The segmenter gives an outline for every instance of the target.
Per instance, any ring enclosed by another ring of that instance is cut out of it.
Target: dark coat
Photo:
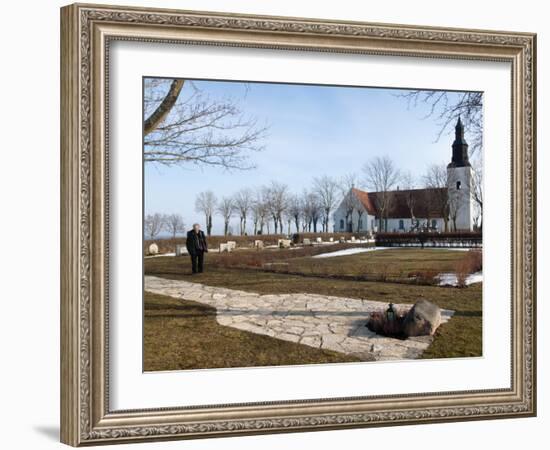
[[[195,255],[199,250],[201,246],[204,252],[208,252],[208,247],[205,235],[201,229],[197,234],[193,229],[187,232],[186,247],[190,255]]]

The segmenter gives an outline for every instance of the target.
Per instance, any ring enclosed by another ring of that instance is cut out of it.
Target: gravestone
[[[322,243],[323,241],[321,237],[317,237],[316,240],[317,243]]]
[[[219,253],[227,252],[231,252],[231,247],[226,243],[220,243],[219,246]]]
[[[254,243],[254,247],[257,249],[262,249],[264,248],[264,244],[263,240],[255,240]]]
[[[229,251],[231,251],[235,249],[236,249],[237,245],[236,241],[228,241],[227,244],[230,249]]]
[[[291,240],[289,239],[279,239],[278,242],[278,247],[281,248],[290,248],[291,244]]]
[[[352,236],[351,239],[352,242],[355,242],[356,239],[355,236]]]
[[[155,243],[153,243],[149,245],[148,250],[148,254],[151,255],[157,255],[159,251],[158,245]]]
[[[186,246],[187,245],[176,245],[176,256],[180,256],[187,255],[188,253]]]
[[[311,240],[308,238],[304,238],[303,241],[303,245],[306,246],[312,245]]]
[[[414,336],[433,335],[441,322],[441,310],[437,305],[425,300],[420,300],[408,311],[403,320],[403,333],[407,336]]]
[[[329,240],[329,242],[334,242],[334,238],[332,237],[330,237]]]
[[[346,241],[345,237],[340,237],[339,242],[342,243],[346,243]]]

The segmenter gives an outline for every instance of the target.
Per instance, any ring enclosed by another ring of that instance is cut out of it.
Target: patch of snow
[[[455,273],[442,273],[438,275],[438,277],[440,286],[457,286],[458,282],[457,277]],[[468,275],[465,280],[465,284],[468,285],[476,283],[479,283],[483,281],[483,274],[481,271]]]
[[[163,253],[165,254],[161,254],[145,256],[145,258],[154,258],[159,257],[172,256],[176,256],[176,254],[174,253]]]
[[[312,258],[324,258],[350,255],[367,252],[378,250],[388,250],[394,248],[399,248],[397,247],[367,247],[369,248],[353,247],[355,248],[350,248],[321,254],[312,256]]]
[[[361,253],[374,251],[379,250],[388,250],[405,249],[411,247],[399,247],[355,247],[321,254],[312,256],[312,258],[326,258],[331,257],[346,256]],[[426,247],[422,250],[426,251],[435,250],[467,251],[471,249],[468,248],[462,248],[454,247],[456,248],[433,247]]]

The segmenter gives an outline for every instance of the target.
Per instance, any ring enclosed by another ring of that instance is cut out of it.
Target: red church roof
[[[410,217],[410,212],[407,199],[412,198],[414,205],[413,211],[415,217],[422,218],[437,218],[442,216],[441,210],[442,200],[447,194],[447,188],[426,188],[422,189],[402,190],[389,191],[390,201],[385,215],[389,218],[405,218]],[[378,216],[378,206],[379,192],[366,192],[353,187],[352,192],[365,208],[369,215]]]

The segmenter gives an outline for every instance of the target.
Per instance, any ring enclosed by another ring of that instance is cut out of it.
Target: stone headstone
[[[151,255],[157,255],[159,251],[158,245],[155,243],[153,243],[149,245],[148,250],[148,254]]]
[[[441,311],[438,306],[426,300],[419,300],[407,313],[403,321],[403,331],[406,336],[414,336],[433,335],[436,330],[439,326],[441,322]]]
[[[323,241],[321,237],[317,237],[316,240],[317,243],[322,243]]]
[[[264,248],[264,244],[263,240],[255,240],[254,243],[254,248],[258,249],[262,249]]]
[[[355,242],[356,239],[355,236],[352,236],[351,239],[352,242]]]
[[[186,246],[187,245],[176,245],[176,256],[180,256],[187,255],[188,253]]]
[[[228,241],[227,244],[229,248],[230,246],[230,250],[228,251],[231,251],[235,249],[236,249],[237,245],[236,241]]]
[[[332,237],[330,237],[329,240],[329,242],[334,242],[334,238]]]
[[[303,241],[303,245],[306,246],[312,245],[311,240],[308,238],[304,238]]]
[[[220,243],[219,246],[219,253],[227,252],[231,252],[231,247],[226,243]]]
[[[289,239],[279,239],[278,242],[278,247],[281,248],[290,248],[291,244],[291,240]]]
[[[339,242],[342,243],[346,243],[346,241],[345,237],[340,237]]]

